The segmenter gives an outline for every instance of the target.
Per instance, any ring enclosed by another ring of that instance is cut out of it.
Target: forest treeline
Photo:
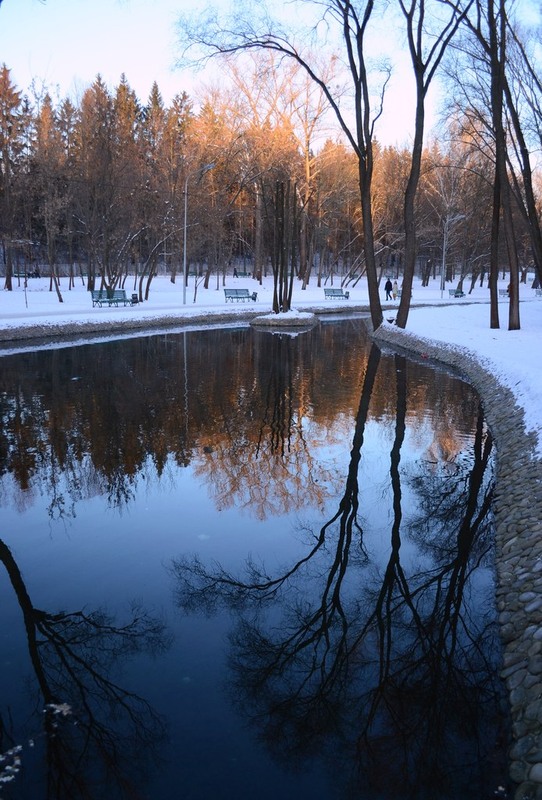
[[[141,300],[145,298],[156,271],[169,274],[173,283],[186,266],[209,286],[213,279],[218,287],[234,267],[257,278],[285,263],[305,286],[310,279],[322,283],[334,276],[344,284],[354,284],[366,272],[366,234],[360,189],[360,159],[330,118],[328,97],[299,64],[263,50],[245,55],[242,64],[226,59],[221,87],[207,88],[197,107],[185,91],[166,104],[156,83],[145,103],[137,97],[125,75],[111,91],[99,75],[76,102],[70,97],[56,99],[46,90],[23,96],[5,63],[0,70],[0,236],[5,288],[11,289],[14,276],[46,273],[56,285],[58,275],[88,279],[88,288],[122,286],[127,274],[138,274]],[[530,62],[518,39],[516,50],[525,56],[510,63],[510,86],[523,85],[523,97],[510,94],[506,158],[511,198],[510,235],[495,237],[496,140],[486,95],[491,65],[482,71],[474,51],[447,63],[448,79],[455,88],[441,136],[423,147],[415,204],[416,270],[424,283],[439,274],[468,291],[463,281],[483,281],[496,258],[503,273],[510,269],[511,235],[523,280],[529,267],[540,268],[533,247],[533,226],[539,226],[539,206],[534,218],[525,186],[538,204],[539,188],[536,172],[522,171],[520,132],[537,134],[539,88],[532,74],[526,82]],[[411,180],[412,152],[408,146],[382,146],[375,138],[372,147],[371,199],[373,248],[379,279],[384,275],[401,278],[405,255],[405,200]],[[514,128],[512,115],[520,109],[524,125]]]

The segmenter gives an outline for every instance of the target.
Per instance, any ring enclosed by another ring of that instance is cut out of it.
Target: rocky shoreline
[[[497,463],[496,490],[493,503],[496,529],[497,605],[504,651],[502,675],[508,689],[512,723],[512,745],[510,750],[509,775],[516,786],[514,800],[542,800],[542,463],[535,455],[536,438],[525,431],[523,410],[517,406],[514,395],[477,361],[473,353],[464,349],[438,345],[388,325],[384,325],[371,335],[377,343],[385,343],[396,349],[418,354],[445,364],[464,376],[480,394],[486,418],[497,446]]]

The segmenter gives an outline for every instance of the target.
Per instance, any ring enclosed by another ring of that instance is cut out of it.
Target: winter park
[[[72,0],[0,0],[0,636],[0,800],[491,800],[542,800],[542,366],[536,354],[542,331],[539,9],[529,2],[412,0],[409,4],[302,0],[207,9],[173,0],[79,3]]]

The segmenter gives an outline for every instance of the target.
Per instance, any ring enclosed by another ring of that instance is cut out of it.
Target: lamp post
[[[187,173],[184,186],[184,214],[183,237],[183,304],[186,304],[187,270],[187,223],[188,201],[188,182],[191,175],[196,174],[198,175],[198,182],[200,181],[204,174],[214,168],[215,164],[213,162],[208,164],[204,165],[195,173]]]
[[[449,226],[455,222],[465,218],[465,214],[458,214],[451,217],[447,214],[444,220],[442,257],[440,281],[441,297],[442,300],[445,286],[446,262],[446,253],[448,244]]]

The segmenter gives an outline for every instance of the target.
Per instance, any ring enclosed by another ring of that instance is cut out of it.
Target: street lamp
[[[187,270],[187,223],[188,201],[188,182],[190,177],[194,174],[198,175],[198,182],[200,181],[204,174],[214,168],[215,164],[213,162],[208,164],[204,165],[195,173],[187,173],[185,180],[184,191],[184,215],[183,238],[183,304],[186,304]]]
[[[447,215],[444,220],[443,241],[441,271],[440,280],[441,298],[442,300],[445,286],[446,262],[446,253],[448,244],[449,226],[455,222],[465,218],[465,214],[458,214],[451,217]]]

